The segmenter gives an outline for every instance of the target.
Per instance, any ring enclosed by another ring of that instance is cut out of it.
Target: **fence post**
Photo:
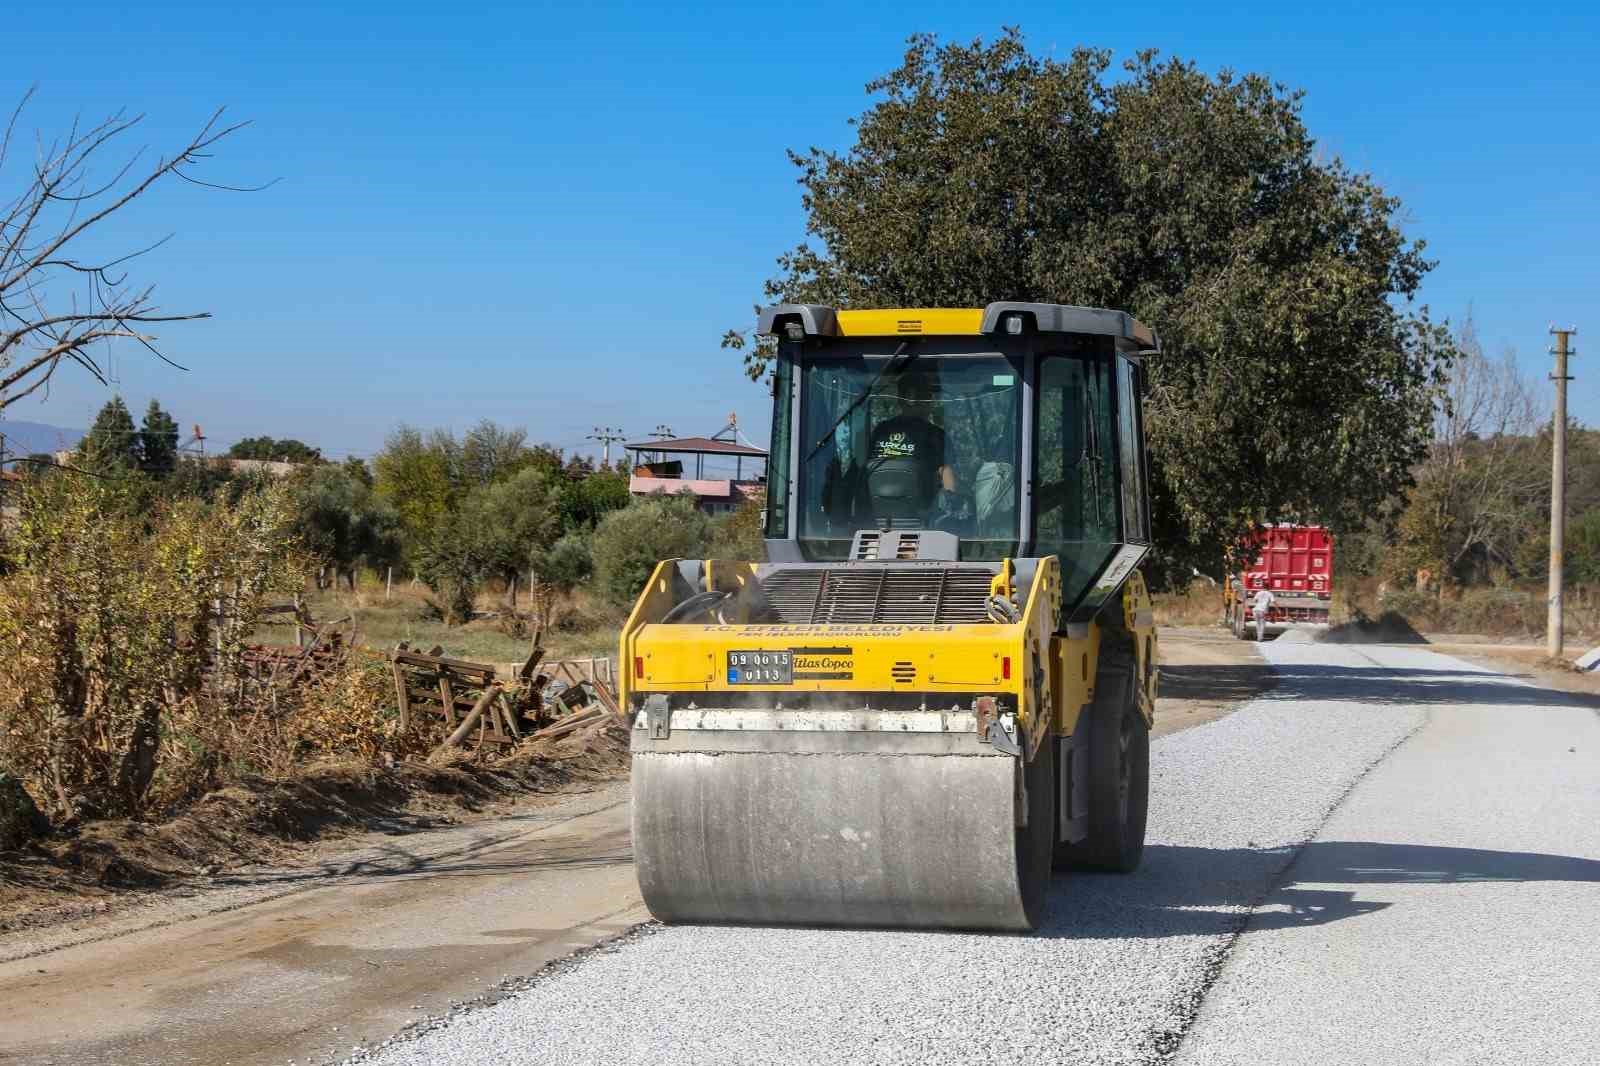
[[[385,600],[389,601],[392,591],[392,587],[393,569],[390,565],[387,569],[386,579]]]

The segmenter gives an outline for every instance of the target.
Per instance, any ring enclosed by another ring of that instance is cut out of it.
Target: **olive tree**
[[[710,520],[690,498],[659,498],[636,501],[624,508],[609,512],[598,523],[591,541],[595,585],[599,593],[614,605],[624,607],[630,605],[644,587],[659,561],[672,558],[694,558],[703,556],[710,532]]]

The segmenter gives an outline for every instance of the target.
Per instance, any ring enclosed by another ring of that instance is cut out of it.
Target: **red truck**
[[[1258,638],[1268,632],[1280,632],[1292,626],[1326,626],[1329,621],[1333,583],[1333,537],[1327,527],[1281,524],[1258,527],[1245,546],[1244,558],[1255,558],[1237,569],[1230,563],[1224,587],[1224,622],[1239,639]],[[1252,610],[1253,601],[1262,589],[1270,590],[1273,599],[1259,633]]]

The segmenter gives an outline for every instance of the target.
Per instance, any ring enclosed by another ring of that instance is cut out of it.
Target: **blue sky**
[[[723,328],[745,324],[775,255],[801,239],[804,221],[786,147],[845,146],[868,79],[895,66],[912,31],[965,39],[1019,24],[1036,50],[1159,48],[1213,69],[1258,70],[1307,91],[1305,118],[1325,150],[1374,175],[1406,204],[1407,227],[1439,261],[1422,294],[1437,314],[1459,319],[1470,304],[1489,348],[1515,347],[1530,373],[1545,374],[1550,320],[1579,324],[1578,349],[1600,354],[1600,63],[1600,17],[1578,5],[1527,16],[1492,7],[1324,6],[1064,3],[771,6],[295,4],[242,6],[150,2],[17,5],[7,19],[6,107],[31,82],[40,86],[28,125],[54,131],[76,112],[92,118],[121,106],[149,115],[136,143],[177,146],[219,103],[254,125],[226,143],[202,177],[241,184],[279,178],[268,191],[240,196],[175,184],[144,200],[99,237],[119,250],[175,230],[176,238],[137,266],[167,308],[211,310],[213,321],[166,328],[163,349],[191,369],[183,374],[129,349],[116,356],[117,387],[137,412],[154,395],[185,425],[200,422],[215,447],[249,435],[298,436],[334,454],[371,454],[396,422],[464,429],[482,416],[528,428],[533,438],[578,448],[596,423],[641,436],[663,421],[681,434],[713,432],[736,410],[751,437],[766,440],[767,400],[717,344]],[[14,406],[12,418],[83,427],[107,392],[80,376],[63,376],[45,402]],[[1571,408],[1588,423],[1600,422],[1599,366],[1580,355]]]

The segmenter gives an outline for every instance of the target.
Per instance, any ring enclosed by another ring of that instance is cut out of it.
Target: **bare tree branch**
[[[174,367],[183,368],[160,351],[149,324],[210,318],[208,312],[166,313],[153,303],[153,286],[129,287],[126,264],[165,244],[171,234],[130,252],[101,259],[83,257],[76,251],[78,239],[166,178],[225,191],[258,191],[273,185],[239,186],[200,180],[190,171],[213,156],[212,147],[248,124],[223,125],[220,107],[179,151],[140,168],[144,147],[111,165],[109,181],[96,178],[110,146],[141,123],[144,117],[120,111],[89,127],[74,119],[63,137],[48,139],[38,134],[36,156],[24,165],[14,186],[7,166],[12,142],[35,89],[25,91],[0,136],[0,410],[44,388],[61,366],[72,362],[103,383],[110,377],[105,354],[91,346],[130,340]]]

